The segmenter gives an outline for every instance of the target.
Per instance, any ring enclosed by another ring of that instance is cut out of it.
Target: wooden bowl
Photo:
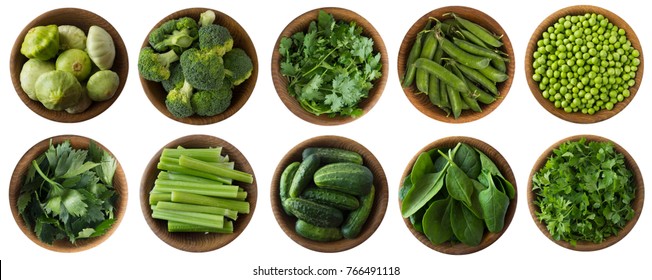
[[[578,5],[564,8],[553,13],[543,20],[533,33],[530,39],[525,55],[525,72],[528,85],[533,95],[543,108],[552,114],[559,118],[570,122],[583,124],[592,123],[596,123],[610,118],[622,111],[633,99],[639,88],[642,80],[644,69],[643,49],[637,36],[632,28],[622,18],[608,10],[599,7],[587,5]],[[537,41],[541,38],[544,31],[558,21],[558,19],[569,15],[582,15],[588,13],[592,13],[601,14],[609,20],[609,22],[625,30],[627,37],[632,44],[632,47],[639,51],[640,55],[639,57],[640,63],[635,78],[635,85],[629,88],[631,95],[620,102],[616,103],[612,110],[603,109],[592,115],[584,114],[580,112],[570,113],[565,112],[563,108],[555,108],[554,103],[544,98],[537,82],[532,79],[534,72],[533,64],[534,60],[533,55],[537,48]]]
[[[226,14],[216,10],[212,10],[216,13],[215,23],[226,27],[233,38],[234,42],[233,47],[242,48],[250,57],[253,64],[253,68],[251,76],[244,82],[232,89],[233,94],[230,106],[223,112],[214,116],[204,116],[194,115],[184,118],[178,118],[172,115],[168,110],[165,104],[165,100],[167,93],[159,82],[148,81],[144,79],[139,75],[141,83],[146,95],[150,101],[161,113],[169,118],[177,121],[183,123],[195,125],[204,125],[217,123],[230,117],[240,110],[245,104],[250,97],[256,84],[258,73],[258,59],[255,47],[251,39],[246,31],[237,21]],[[199,20],[200,14],[210,8],[201,8],[197,7],[180,10],[172,13],[160,20],[146,35],[141,45],[141,49],[149,45],[148,39],[150,33],[168,20],[184,17],[190,17]]]
[[[128,76],[129,67],[128,54],[124,43],[120,35],[117,31],[110,23],[100,16],[92,12],[86,10],[75,8],[59,8],[42,14],[30,22],[21,32],[14,43],[11,53],[10,60],[10,70],[12,82],[17,93],[20,98],[32,111],[45,118],[54,121],[65,123],[72,123],[81,122],[92,118],[100,114],[109,108],[121,94]],[[99,26],[106,30],[111,36],[114,42],[116,53],[114,63],[111,70],[117,73],[121,82],[113,97],[105,101],[99,102],[94,102],[88,109],[81,113],[75,114],[70,114],[64,111],[55,111],[45,108],[40,102],[30,99],[26,93],[22,89],[20,81],[20,73],[24,63],[29,59],[20,53],[20,50],[24,37],[31,28],[48,24],[65,25],[73,25],[78,27],[87,33],[90,26],[95,25]]]
[[[300,143],[290,150],[281,160],[277,166],[272,179],[270,196],[273,213],[279,225],[286,235],[298,244],[313,251],[330,253],[344,251],[355,247],[359,245],[369,238],[376,230],[382,221],[386,211],[388,196],[388,189],[387,180],[383,169],[376,157],[362,145],[350,139],[339,136],[329,136],[319,136],[308,139]],[[342,239],[337,241],[325,242],[314,241],[303,237],[299,235],[295,232],[295,224],[297,219],[286,214],[281,204],[279,190],[279,183],[281,175],[286,166],[293,162],[302,160],[302,151],[308,147],[331,147],[344,149],[357,152],[363,156],[363,164],[369,168],[374,174],[374,178],[373,183],[375,187],[375,194],[373,208],[369,216],[358,237],[351,239]]]
[[[644,186],[642,174],[637,164],[629,153],[622,147],[616,143],[608,139],[594,135],[574,135],[558,141],[552,145],[542,153],[535,163],[528,179],[527,200],[529,210],[532,218],[539,229],[546,237],[558,245],[568,249],[579,251],[594,251],[606,248],[616,243],[624,238],[632,229],[638,220],[642,211],[644,199]],[[613,143],[616,151],[624,155],[627,168],[632,172],[634,183],[636,186],[636,197],[632,202],[632,206],[635,212],[634,217],[629,221],[626,224],[617,235],[606,238],[602,243],[596,243],[585,241],[580,241],[574,246],[568,242],[560,240],[556,240],[552,237],[544,223],[540,222],[536,216],[536,212],[540,211],[540,208],[535,205],[536,194],[532,191],[533,185],[532,179],[535,173],[545,166],[546,162],[553,154],[553,150],[557,149],[561,144],[570,141],[577,141],[584,138],[590,141],[609,142]]]
[[[51,140],[53,145],[60,144],[66,140],[70,141],[72,147],[76,149],[88,149],[90,141],[94,141],[98,146],[111,153],[106,147],[96,141],[82,136],[72,135],[60,135],[42,140],[30,148],[22,157],[17,164],[12,174],[9,189],[9,200],[13,216],[19,227],[28,238],[41,247],[57,252],[71,253],[84,251],[99,245],[106,240],[116,231],[122,220],[127,207],[128,193],[127,179],[120,163],[116,158],[117,166],[113,180],[113,185],[116,192],[119,195],[115,205],[115,222],[112,226],[104,235],[97,237],[77,240],[75,244],[70,243],[67,239],[59,240],[50,245],[39,240],[33,231],[29,229],[17,210],[17,201],[20,195],[20,191],[23,184],[25,175],[31,165],[32,160],[40,156],[48,150]]]
[[[238,237],[245,229],[253,216],[257,200],[257,183],[254,178],[254,183],[248,184],[237,182],[238,186],[244,188],[248,193],[247,200],[250,204],[250,213],[239,215],[238,219],[234,223],[234,233],[226,234],[184,233],[170,233],[167,229],[167,221],[152,218],[152,211],[149,204],[149,194],[154,186],[154,182],[159,172],[157,165],[163,149],[181,146],[188,148],[222,147],[222,154],[229,156],[230,160],[235,162],[235,169],[254,174],[253,169],[243,154],[234,146],[225,140],[209,135],[189,135],[173,140],[160,149],[150,160],[142,176],[140,190],[140,199],[141,209],[147,223],[156,236],[169,245],[180,250],[191,252],[206,252],[215,250],[227,245]]]
[[[515,190],[515,194],[508,207],[505,217],[503,230],[497,233],[493,233],[486,231],[480,244],[476,246],[471,246],[461,243],[445,242],[441,244],[434,244],[428,239],[426,235],[414,229],[408,217],[403,219],[405,224],[413,235],[422,243],[428,247],[439,252],[452,255],[461,255],[473,253],[484,249],[492,244],[501,237],[508,228],[515,214],[518,198],[518,190],[513,172],[505,158],[496,150],[488,144],[480,140],[474,138],[461,136],[452,136],[437,140],[425,146],[415,154],[406,167],[402,175],[400,188],[403,183],[403,179],[411,173],[415,162],[421,153],[426,152],[435,148],[454,148],[460,142],[465,143],[481,151],[493,161],[500,171],[504,178],[513,184]],[[403,202],[399,199],[399,208],[400,210]]]
[[[381,53],[382,76],[374,81],[374,86],[369,92],[367,98],[358,104],[359,108],[363,110],[363,116],[371,110],[381,96],[387,80],[388,72],[388,58],[385,45],[380,35],[373,25],[360,15],[352,11],[346,9],[333,7],[326,7],[308,11],[291,21],[285,28],[279,36],[275,44],[272,55],[271,68],[273,83],[279,97],[284,104],[293,114],[306,121],[314,124],[328,126],[344,124],[351,122],[359,118],[355,118],[348,116],[340,116],[330,117],[325,114],[317,116],[303,109],[297,100],[289,94],[287,88],[289,80],[280,73],[280,64],[281,56],[278,50],[282,37],[289,37],[298,32],[306,32],[311,21],[316,20],[320,10],[330,13],[338,21],[354,22],[363,29],[363,35],[371,38],[374,42],[374,51]]]
[[[472,21],[484,27],[495,34],[502,35],[502,41],[504,45],[499,49],[507,54],[510,59],[507,64],[507,73],[509,77],[507,80],[497,85],[500,96],[492,103],[487,105],[481,104],[482,112],[475,112],[471,110],[463,110],[459,118],[455,119],[452,115],[447,116],[444,111],[433,105],[426,94],[419,94],[418,90],[414,84],[409,87],[404,87],[403,90],[408,99],[420,112],[433,119],[449,123],[465,123],[477,120],[487,115],[496,109],[506,97],[509,92],[514,77],[515,63],[513,48],[510,40],[505,31],[498,22],[488,15],[478,10],[469,7],[459,6],[448,6],[439,8],[431,11],[424,15],[415,22],[405,35],[399,50],[397,63],[399,80],[402,84],[402,79],[406,69],[407,58],[418,33],[425,27],[430,18],[436,18],[441,21],[452,17],[446,13],[454,13],[464,18]]]

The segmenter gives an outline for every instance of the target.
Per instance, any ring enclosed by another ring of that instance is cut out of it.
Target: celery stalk
[[[151,205],[155,205],[159,202],[164,201],[171,201],[171,193],[167,192],[163,193],[155,192],[150,192],[149,197],[149,204]]]
[[[253,183],[253,175],[245,172],[216,165],[189,157],[182,154],[179,158],[179,165],[186,168],[206,173],[212,174],[216,176],[228,178],[238,181],[246,183]]]
[[[210,162],[220,162],[222,159],[221,153],[222,151],[222,147],[208,148],[180,148],[164,148],[161,153],[161,157],[179,158],[180,155],[184,155],[188,156],[205,161]]]
[[[200,226],[184,223],[173,221],[168,221],[168,232],[204,232],[219,233],[223,233],[227,234],[229,233],[233,233],[233,221],[225,221],[223,228],[206,227]]]
[[[202,226],[209,227],[213,227],[222,228],[224,225],[224,216],[212,214],[191,212],[169,210],[159,209],[154,209],[152,213],[153,218],[165,220],[185,223]]]
[[[164,179],[156,179],[154,183],[154,190],[158,192],[166,192],[179,191],[217,197],[236,198],[238,194],[238,186],[232,185],[227,185],[219,183],[204,183],[186,182]]]
[[[241,201],[230,199],[220,198],[188,193],[182,192],[173,191],[171,194],[171,201],[174,202],[192,204],[211,206],[219,207],[233,210],[239,213],[247,214],[250,210],[250,206],[249,202],[245,201]]]
[[[218,207],[201,205],[190,204],[161,201],[156,205],[155,209],[160,210],[167,210],[180,211],[202,213],[213,214],[217,215],[221,215],[233,220],[237,220],[237,212],[233,210]]]
[[[217,175],[188,168],[182,166],[178,164],[172,164],[163,162],[159,162],[157,165],[158,169],[171,172],[181,173],[186,175],[190,175],[199,177],[213,180],[227,184],[232,184],[232,179]]]

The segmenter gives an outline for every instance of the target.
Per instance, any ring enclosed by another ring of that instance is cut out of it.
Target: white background
[[[0,253],[2,279],[78,279],[89,277],[100,279],[147,277],[151,279],[215,279],[226,277],[233,279],[284,279],[289,277],[254,277],[251,272],[258,267],[302,267],[346,269],[347,266],[383,266],[400,267],[400,276],[381,276],[386,279],[414,279],[419,276],[436,277],[535,279],[562,278],[603,279],[621,277],[647,278],[652,274],[650,263],[645,258],[652,245],[652,221],[645,208],[637,224],[625,239],[608,248],[593,252],[577,252],[560,247],[546,238],[533,223],[526,202],[527,178],[536,159],[549,146],[560,139],[577,134],[596,134],[617,142],[633,155],[647,181],[651,170],[650,147],[643,128],[648,126],[651,82],[644,77],[639,93],[626,109],[611,119],[595,124],[573,124],[554,117],[537,103],[527,86],[523,63],[527,44],[533,31],[545,17],[563,7],[585,3],[578,1],[383,1],[361,0],[333,1],[320,0],[234,1],[167,0],[131,1],[49,1],[21,0],[4,6],[0,20],[4,38],[0,44],[0,63],[5,65],[0,72],[1,155],[0,179],[7,188],[0,192]],[[213,125],[195,126],[178,123],[162,115],[147,99],[139,81],[136,63],[140,44],[154,24],[172,12],[191,7],[208,7],[227,13],[245,28],[255,44],[259,62],[259,75],[255,90],[246,105],[229,119]],[[425,145],[440,138],[459,135],[478,138],[493,146],[508,160],[515,174],[519,194],[516,214],[505,234],[490,247],[471,255],[453,256],[433,251],[415,239],[403,223],[398,206],[397,193],[402,173],[411,157]],[[8,201],[8,185],[15,165],[26,150],[41,140],[60,134],[77,134],[92,138],[106,146],[115,154],[125,170],[129,184],[128,205],[123,221],[113,235],[99,246],[83,252],[67,254],[44,249],[28,239],[13,220]],[[343,7],[359,13],[374,25],[383,38],[389,58],[389,78],[382,97],[368,114],[351,123],[333,127],[317,126],[301,120],[286,109],[274,90],[270,72],[273,47],[278,35],[291,20],[308,10],[328,6]],[[358,247],[340,253],[319,253],[300,246],[287,237],[276,223],[270,207],[269,186],[278,161],[297,143],[318,135],[338,135],[350,138],[366,146],[379,160],[385,170],[390,188],[389,202],[385,217],[375,234]],[[191,134],[210,134],[231,142],[245,155],[255,171],[259,195],[255,213],[247,228],[236,240],[221,249],[204,253],[188,253],[169,246],[156,237],[147,225],[140,209],[139,192],[141,175],[147,163],[161,146],[179,137]],[[428,118],[413,107],[400,88],[396,64],[399,47],[406,32],[419,17],[434,9],[451,5],[464,5],[480,10],[496,19],[506,31],[514,47],[516,75],[508,96],[496,110],[482,119],[467,124],[448,124]],[[81,123],[67,124],[48,121],[29,110],[16,95],[8,72],[11,47],[24,26],[44,12],[61,7],[75,7],[89,10],[107,19],[120,33],[127,47],[130,63],[129,76],[122,94],[110,108],[98,117]],[[593,5],[609,9],[627,21],[637,33],[646,54],[652,35],[648,32],[649,12],[634,1],[591,1]],[[353,279],[374,277],[346,276],[342,274],[322,279]]]

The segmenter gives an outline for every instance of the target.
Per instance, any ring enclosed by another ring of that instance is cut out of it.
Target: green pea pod
[[[483,57],[471,54],[458,47],[453,43],[449,40],[442,36],[441,35],[438,39],[441,47],[444,51],[447,54],[453,59],[460,63],[472,68],[477,69],[486,67],[491,63],[491,58]]]
[[[430,74],[429,78],[429,82],[428,89],[429,87],[428,95],[430,102],[434,105],[438,107],[442,106],[441,105],[441,97],[439,92],[440,86],[439,87],[440,81],[436,76]]]
[[[447,92],[447,89],[448,85],[440,80],[439,87],[439,91],[441,106],[440,108],[446,112],[447,116],[451,113],[451,109],[449,100]]]
[[[456,36],[461,38],[461,39],[469,41],[477,45],[487,48],[491,47],[488,45],[479,38],[472,33],[465,29],[459,29],[457,33],[456,31]]]
[[[420,31],[417,35],[407,59],[406,66],[406,71],[404,75],[403,80],[402,87],[409,87],[413,82],[415,77],[416,69],[414,65],[415,60],[420,57],[422,46],[422,34]]]
[[[462,64],[458,64],[457,66],[460,70],[466,77],[472,81],[477,82],[481,86],[490,91],[492,94],[497,95],[499,94],[498,90],[494,82],[493,82],[477,70],[466,66]]]
[[[426,37],[423,39],[424,41],[420,55],[421,58],[432,59],[434,56],[437,49],[438,41],[435,37],[432,31],[428,30],[423,33]],[[428,74],[425,70],[421,69],[416,69],[416,83],[417,89],[421,92],[426,94],[428,93],[429,81]]]
[[[458,91],[449,85],[448,87],[447,85],[447,92],[452,112],[455,119],[459,118],[463,109],[464,105],[464,104]]]
[[[496,99],[497,98],[490,94],[478,87],[478,86],[471,82],[472,83],[468,83],[468,85],[470,89],[472,95],[474,95],[477,101],[484,104],[489,104],[493,103]]]
[[[509,77],[507,74],[491,66],[487,66],[487,67],[479,69],[477,70],[490,80],[494,82],[495,83],[499,83],[504,81],[508,79]]]
[[[469,41],[462,39],[454,37],[453,39],[453,43],[462,49],[472,54],[480,56],[487,57],[491,59],[491,65],[502,72],[506,72],[506,66],[504,54],[500,53],[498,50],[486,47],[481,46]]]
[[[424,58],[419,58],[414,62],[418,70],[420,68],[426,70],[430,74],[434,75],[442,81],[448,85],[459,91],[467,91],[468,89],[465,83],[454,74],[443,66],[431,60]]]
[[[485,43],[494,47],[501,47],[503,44],[499,37],[495,35],[480,25],[474,22],[465,19],[453,13],[450,15],[452,15],[459,24],[467,30],[472,33]]]
[[[477,101],[476,98],[472,93],[470,90],[465,92],[460,92],[460,96],[461,96],[463,101],[467,104],[470,109],[476,112],[481,112],[482,110]],[[466,79],[462,73],[459,69],[454,63],[451,67],[454,73],[461,79],[469,86],[470,82],[466,80]]]

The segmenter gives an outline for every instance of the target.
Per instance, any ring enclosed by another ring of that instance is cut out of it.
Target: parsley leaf
[[[617,234],[634,215],[634,210],[631,204],[635,197],[635,188],[632,172],[627,168],[623,155],[615,150],[613,144],[608,142],[589,141],[583,139],[563,143],[555,150],[544,166],[532,176],[533,190],[536,195],[535,204],[539,209],[536,213],[537,218],[545,224],[552,237],[557,240],[563,240],[575,245],[577,241],[586,241],[598,243],[609,237]]]
[[[372,39],[363,35],[363,29],[354,22],[337,21],[332,15],[320,9],[317,19],[309,24],[309,28],[305,32],[298,32],[289,37],[282,38],[278,50],[282,58],[280,65],[280,73],[288,79],[288,91],[301,105],[307,111],[316,115],[326,114],[332,118],[338,115],[356,117],[361,116],[363,112],[357,105],[367,98],[374,81],[382,76],[381,70],[382,66],[380,53],[374,51],[374,43]]]

